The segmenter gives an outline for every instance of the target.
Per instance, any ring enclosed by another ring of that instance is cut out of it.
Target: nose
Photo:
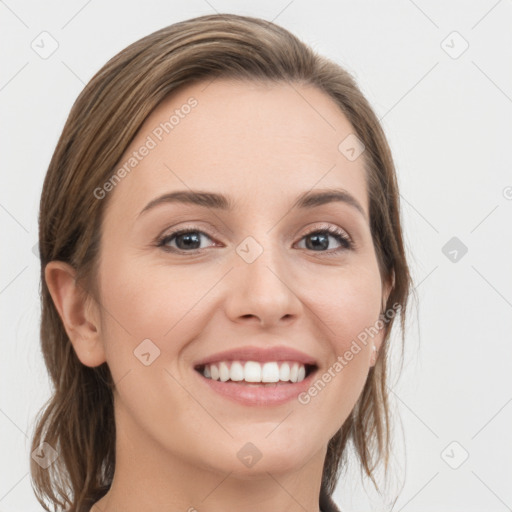
[[[242,242],[234,255],[235,263],[235,269],[229,274],[226,293],[226,313],[233,322],[252,322],[266,328],[292,322],[301,312],[301,302],[294,287],[294,281],[290,268],[285,259],[284,249],[276,246],[272,247],[268,243],[264,247],[250,237],[246,242]]]

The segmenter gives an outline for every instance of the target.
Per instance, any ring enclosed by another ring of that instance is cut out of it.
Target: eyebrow
[[[235,209],[235,203],[231,198],[222,194],[197,190],[182,190],[164,194],[150,201],[139,213],[139,217],[145,213],[161,204],[178,203],[194,204],[202,207],[211,208],[228,211]],[[309,209],[333,202],[342,202],[354,208],[367,220],[367,216],[363,208],[356,198],[347,191],[343,189],[321,189],[313,192],[309,191],[302,194],[298,197],[292,206],[292,209]]]

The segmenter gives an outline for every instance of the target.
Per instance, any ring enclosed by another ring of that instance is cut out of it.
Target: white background
[[[0,220],[2,229],[0,280],[0,303],[3,334],[0,364],[0,512],[42,511],[32,493],[28,468],[30,437],[35,415],[49,395],[48,380],[39,347],[39,260],[32,250],[37,241],[37,216],[42,183],[55,145],[71,106],[84,85],[107,60],[135,40],[169,24],[200,15],[225,12],[261,17],[284,26],[318,51],[346,67],[353,74],[381,119],[391,145],[398,171],[407,248],[420,306],[411,312],[404,373],[391,394],[404,427],[397,434],[396,448],[398,481],[404,485],[393,511],[501,512],[512,509],[512,339],[512,232],[512,4],[509,0],[356,2],[290,0],[266,2],[148,0],[144,2],[83,0],[41,2],[8,0],[0,3],[0,35],[2,47],[0,84],[1,142]],[[334,497],[344,511],[385,510],[384,506],[353,472],[340,483]],[[44,30],[58,42],[57,50],[44,60],[30,46]],[[468,247],[468,252],[453,263],[441,249],[454,236]],[[470,457],[457,469],[448,466],[456,464],[466,452]],[[466,40],[469,47],[459,56]]]

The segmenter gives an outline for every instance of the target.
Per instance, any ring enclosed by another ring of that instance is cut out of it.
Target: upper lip
[[[315,358],[305,353],[289,347],[283,346],[276,346],[263,348],[255,346],[246,346],[220,352],[213,354],[195,362],[194,366],[198,367],[217,362],[238,360],[262,362],[279,361],[294,361],[299,362],[305,365],[317,365]]]

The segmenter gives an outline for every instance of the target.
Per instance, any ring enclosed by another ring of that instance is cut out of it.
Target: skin
[[[111,192],[103,226],[98,280],[101,305],[83,294],[74,281],[74,269],[58,261],[47,264],[45,278],[80,362],[92,367],[107,361],[115,382],[116,470],[111,490],[91,508],[95,512],[185,510],[209,511],[244,510],[318,511],[321,477],[328,441],[344,423],[363,389],[373,358],[372,343],[379,349],[384,332],[374,337],[321,392],[305,406],[295,399],[280,406],[258,407],[234,403],[208,389],[192,366],[201,357],[239,346],[289,345],[317,358],[320,376],[347,350],[360,332],[375,323],[391,287],[382,283],[368,221],[368,204],[363,155],[351,162],[337,148],[354,129],[333,101],[315,87],[283,84],[260,84],[220,80],[186,87],[160,104],[149,116],[124,156],[139,148],[154,129],[193,95],[199,103]],[[147,203],[164,193],[185,189],[197,189],[230,195],[236,206],[232,212],[179,203],[160,205],[138,216]],[[291,209],[296,197],[312,189],[343,188],[357,199],[366,216],[348,204],[336,201],[303,211]],[[354,249],[346,249],[330,234],[327,249],[307,249],[308,230],[326,225],[340,228],[355,244]],[[154,241],[174,229],[202,230],[200,252],[170,240],[166,244],[183,250],[182,254],[167,252]],[[236,247],[249,235],[262,246],[263,253],[250,265],[236,253]],[[151,339],[161,354],[147,367],[132,353],[144,339]],[[250,468],[241,463],[236,453],[249,441],[261,452],[261,459]]]

